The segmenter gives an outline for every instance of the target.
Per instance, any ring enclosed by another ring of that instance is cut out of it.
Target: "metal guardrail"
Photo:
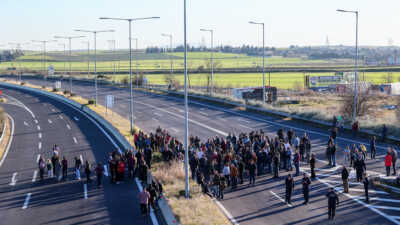
[[[35,93],[46,96],[57,101],[63,102],[85,113],[100,124],[107,132],[109,134],[116,140],[119,146],[123,150],[129,150],[133,148],[123,135],[111,124],[95,112],[87,107],[80,104],[72,100],[60,95],[46,91],[30,87],[22,86],[0,82],[0,86],[6,87],[23,90]],[[161,214],[168,225],[177,225],[179,224],[165,198],[162,198],[158,203],[161,210]]]

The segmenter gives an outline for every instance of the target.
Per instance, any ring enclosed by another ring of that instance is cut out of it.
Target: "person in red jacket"
[[[385,158],[385,163],[387,177],[388,176],[390,175],[390,171],[392,164],[392,156],[390,151],[389,149]]]

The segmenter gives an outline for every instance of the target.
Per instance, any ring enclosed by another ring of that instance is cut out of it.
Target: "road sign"
[[[61,89],[61,82],[60,81],[56,81],[55,84],[55,88],[57,89]]]
[[[48,68],[48,75],[54,75],[54,73],[55,71],[53,66],[51,64]]]
[[[112,108],[114,104],[114,96],[112,95],[106,95],[106,107],[108,108]]]

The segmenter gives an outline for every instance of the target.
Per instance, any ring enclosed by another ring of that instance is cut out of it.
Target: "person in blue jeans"
[[[331,156],[331,160],[334,168],[336,165],[336,146],[333,142],[331,145],[331,152],[330,150]]]

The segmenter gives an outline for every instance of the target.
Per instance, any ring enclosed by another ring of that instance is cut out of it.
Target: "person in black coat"
[[[311,176],[311,180],[312,179],[316,178],[315,169],[315,165],[316,161],[315,156],[313,153],[310,161]]]
[[[370,149],[371,155],[371,159],[375,159],[376,153],[376,138],[377,137],[373,136],[370,142]]]
[[[365,192],[365,200],[368,204],[369,202],[369,192],[368,194],[369,188],[369,180],[366,174],[364,174],[364,178],[365,177],[363,181]]]
[[[343,181],[343,185],[344,187],[343,186],[344,193],[349,193],[349,185],[348,181],[349,173],[346,167],[347,166],[343,166],[342,173],[341,171],[341,176]]]
[[[304,198],[304,202],[303,204],[307,205],[309,200],[309,185],[311,184],[311,180],[310,179],[307,175],[305,172],[302,180],[303,192]]]
[[[357,182],[362,182],[362,178],[364,171],[365,173],[366,167],[364,160],[360,159],[358,159],[355,161],[356,177]]]
[[[286,189],[286,193],[285,200],[287,204],[291,204],[291,198],[294,187],[294,181],[291,175],[292,174],[289,174],[286,179],[285,182]]]
[[[336,206],[339,205],[339,199],[337,194],[335,193],[333,188],[330,188],[326,196],[328,199],[328,215],[329,219],[333,220],[335,216]]]

